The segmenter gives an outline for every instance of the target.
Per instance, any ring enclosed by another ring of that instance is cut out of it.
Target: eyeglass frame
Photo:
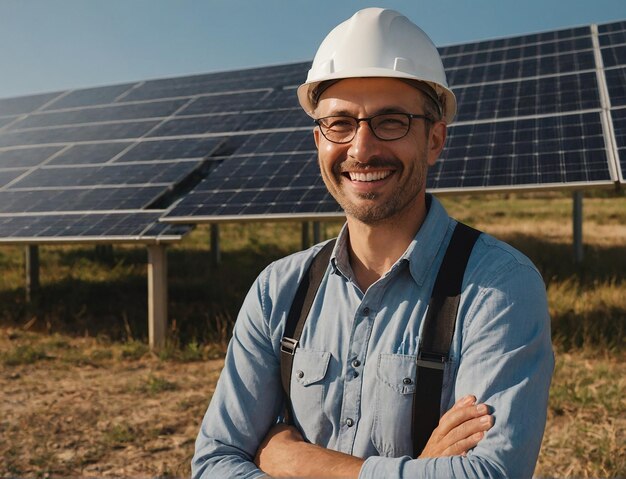
[[[348,115],[331,115],[324,117],[314,119],[314,123],[319,127],[320,131],[325,138],[332,143],[339,144],[346,144],[352,141],[355,137],[361,122],[365,121],[375,137],[381,141],[394,141],[399,140],[407,136],[411,128],[411,119],[423,119],[430,122],[436,122],[433,118],[427,115],[421,114],[415,114],[403,112],[384,112],[368,117],[359,118]],[[389,115],[402,115],[407,117],[409,121],[409,124],[404,134],[400,137],[388,139],[379,137],[372,125],[372,120],[380,116],[386,116]],[[350,138],[344,141],[338,141],[332,140],[326,136],[320,122],[329,118],[349,118],[356,121],[356,126],[352,135]]]

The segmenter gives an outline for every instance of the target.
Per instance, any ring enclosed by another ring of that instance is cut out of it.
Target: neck
[[[364,291],[387,272],[391,267],[404,253],[422,225],[426,216],[426,206],[425,197],[421,196],[421,201],[417,201],[412,207],[384,221],[373,224],[366,224],[348,215],[347,220],[349,235],[349,244],[350,264],[359,287]]]

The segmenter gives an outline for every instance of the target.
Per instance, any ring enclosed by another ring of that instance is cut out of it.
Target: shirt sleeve
[[[470,393],[493,409],[494,425],[476,447],[465,457],[457,456],[425,459],[369,457],[361,468],[360,479],[444,477],[467,478],[531,478],[539,452],[546,420],[548,394],[554,363],[550,333],[550,323],[544,284],[538,272],[528,264],[512,262],[492,276],[477,280],[468,286],[471,292],[469,300],[462,301],[460,314],[464,314],[458,367],[450,407],[455,400]]]
[[[279,361],[272,346],[269,328],[263,308],[267,276],[267,269],[259,277],[246,297],[236,322],[225,360],[225,364],[217,384],[216,389],[197,436],[195,454],[192,461],[192,475],[193,479],[224,478],[250,478],[265,477],[264,473],[257,468],[253,462],[258,447],[279,415],[283,402],[281,386]]]

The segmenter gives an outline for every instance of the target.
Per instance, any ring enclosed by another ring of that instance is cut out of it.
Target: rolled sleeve
[[[203,479],[222,477],[255,478],[265,476],[252,461],[261,442],[279,414],[283,400],[280,384],[279,362],[273,347],[263,307],[267,269],[259,277],[249,292],[238,316],[225,360],[225,364],[217,384],[215,392],[203,420],[196,442],[196,449],[192,464],[192,478]]]

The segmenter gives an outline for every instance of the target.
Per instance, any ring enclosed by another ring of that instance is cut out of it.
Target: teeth
[[[376,181],[381,180],[387,177],[391,174],[391,171],[378,171],[376,172],[370,172],[366,173],[360,172],[349,172],[349,176],[352,181],[367,182]]]

